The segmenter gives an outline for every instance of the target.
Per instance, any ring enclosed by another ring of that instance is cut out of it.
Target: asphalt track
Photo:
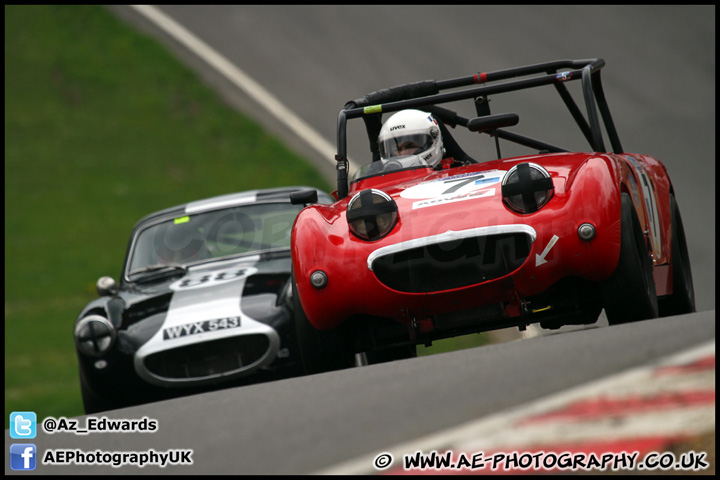
[[[715,337],[715,312],[705,312],[697,315],[667,318],[612,327],[583,330],[390,363],[238,388],[105,413],[110,419],[156,419],[159,429],[148,433],[64,433],[44,434],[40,426],[34,443],[43,456],[49,451],[76,450],[87,452],[165,452],[171,449],[192,449],[193,466],[155,466],[114,468],[107,465],[37,465],[36,474],[298,474],[315,472],[358,457],[378,453],[394,445],[500,412],[642,364]],[[78,417],[78,426],[87,427],[87,417]]]
[[[647,362],[715,337],[715,178],[714,7],[608,6],[587,7],[383,6],[266,6],[165,6],[161,8],[255,80],[330,143],[334,141],[336,113],[346,101],[378,88],[424,79],[441,79],[557,59],[603,57],[607,63],[602,79],[625,149],[653,155],[666,164],[675,187],[688,238],[699,314],[566,332],[445,354],[206,394],[107,413],[108,418],[157,419],[159,430],[152,433],[39,434],[34,442],[41,453],[53,449],[128,451],[192,449],[193,465],[164,467],[54,466],[38,465],[38,474],[285,474],[313,472],[433,432],[502,411]],[[232,102],[310,157],[331,177],[331,163],[291,134],[248,96],[207,68],[205,61],[193,56],[130,9],[118,7],[113,10],[137,27],[158,36]],[[537,138],[558,125],[527,123],[522,132]],[[551,100],[526,98],[531,111],[541,116]],[[351,156],[359,161],[365,155],[365,142],[350,146]]]

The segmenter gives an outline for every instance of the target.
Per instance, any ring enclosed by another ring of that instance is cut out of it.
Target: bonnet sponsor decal
[[[433,206],[474,199],[491,196],[495,195],[497,189],[491,188],[492,189],[474,190],[469,192],[450,195],[443,195],[436,198],[418,201],[412,204],[412,208],[416,209]]]
[[[482,172],[463,174],[418,184],[403,191],[400,196],[407,199],[416,199],[421,200],[413,203],[412,208],[415,209],[480,198],[496,195],[496,188],[491,187],[500,182],[506,172],[501,170],[491,170]]]

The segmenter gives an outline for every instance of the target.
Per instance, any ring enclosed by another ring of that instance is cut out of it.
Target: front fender
[[[619,260],[620,240],[621,183],[618,165],[612,158],[603,155],[590,157],[580,165],[570,170],[560,171],[554,176],[555,194],[552,200],[537,213],[525,217],[525,221],[537,231],[537,238],[533,246],[533,252],[521,269],[513,278],[516,289],[523,297],[540,293],[559,280],[566,277],[576,277],[595,282],[603,281],[613,273]],[[596,230],[596,236],[590,241],[582,240],[578,234],[579,227],[586,223],[591,224]]]
[[[292,232],[292,252],[293,276],[296,283],[301,304],[308,319],[316,328],[323,329],[333,328],[344,319],[338,316],[339,312],[347,312],[360,311],[360,306],[350,303],[359,296],[344,294],[347,285],[363,284],[367,282],[358,282],[358,273],[368,269],[364,262],[367,256],[357,252],[349,235],[346,222],[337,220],[345,215],[339,215],[340,208],[337,204],[330,206],[310,206],[301,211],[295,221]],[[328,283],[324,288],[318,290],[309,283],[310,275],[317,270],[331,273]],[[342,272],[342,280],[337,276],[338,272]]]

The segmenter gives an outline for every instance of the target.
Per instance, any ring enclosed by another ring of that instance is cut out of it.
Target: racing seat
[[[466,154],[456,141],[445,124],[445,123],[442,119],[438,123],[441,133],[446,154],[445,157],[447,158],[451,157],[455,159],[455,161],[465,164],[472,164],[479,163],[474,159]]]

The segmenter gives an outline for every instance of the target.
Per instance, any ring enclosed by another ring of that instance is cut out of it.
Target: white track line
[[[403,455],[421,452],[470,449],[475,450],[527,445],[529,443],[547,441],[550,435],[553,441],[564,440],[588,440],[587,434],[577,431],[577,425],[563,425],[559,423],[552,428],[548,424],[518,428],[518,421],[559,409],[575,401],[592,398],[617,389],[646,382],[656,368],[669,365],[678,365],[715,353],[715,340],[645,365],[604,378],[486,417],[405,443],[380,449],[376,453],[361,456],[314,473],[324,475],[376,474],[380,472],[373,468],[373,461],[379,453],[390,453],[396,461],[392,468],[401,466]],[[598,429],[596,438],[609,437],[622,437],[631,434],[635,436],[662,434],[672,431],[685,433],[715,428],[714,407],[691,407],[675,416],[665,411],[665,421],[659,423],[656,415],[651,420],[644,414],[636,415],[628,428],[619,429],[617,424],[600,419],[591,423],[590,428]],[[709,377],[714,390],[714,374]]]
[[[334,166],[336,165],[335,157],[336,148],[285,106],[274,96],[249,76],[181,25],[152,5],[130,5],[130,6],[210,65],[269,112],[280,122],[306,142],[324,158]],[[353,162],[349,160],[350,173],[358,168]]]

